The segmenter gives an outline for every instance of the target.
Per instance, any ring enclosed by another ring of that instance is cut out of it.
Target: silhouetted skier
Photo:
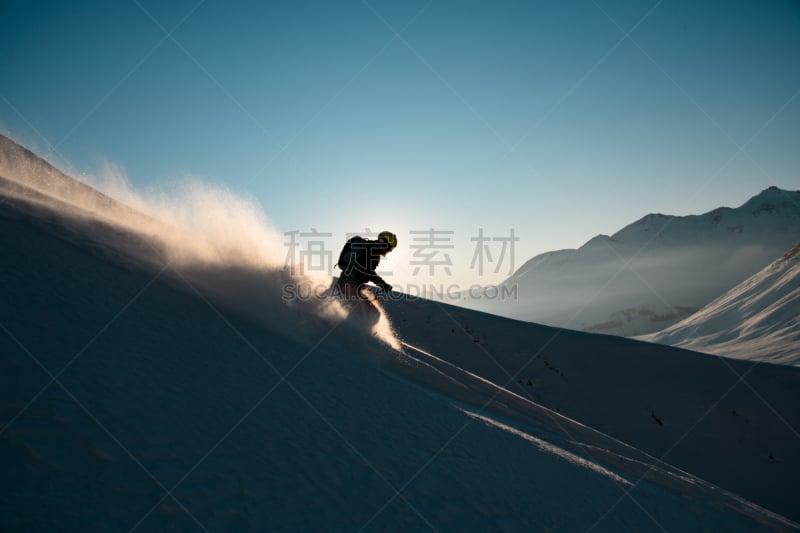
[[[397,244],[397,236],[389,231],[383,231],[378,236],[378,240],[371,240],[358,236],[354,236],[348,240],[341,251],[337,265],[342,271],[337,283],[336,292],[344,299],[354,303],[354,311],[361,308],[369,321],[374,322],[379,318],[379,312],[371,302],[372,296],[365,287],[367,283],[372,282],[388,294],[393,287],[377,274],[376,270],[382,257],[393,250]]]

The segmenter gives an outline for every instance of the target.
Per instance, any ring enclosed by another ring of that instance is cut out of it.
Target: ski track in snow
[[[539,449],[557,456],[575,465],[591,470],[607,477],[625,486],[631,486],[634,484],[607,469],[595,463],[578,456],[550,443],[488,417],[464,409],[465,414],[488,425],[511,433],[533,444]]]

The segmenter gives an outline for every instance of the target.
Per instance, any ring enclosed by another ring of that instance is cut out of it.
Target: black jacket
[[[359,237],[353,237],[347,241],[341,253],[338,265],[342,270],[343,274],[360,284],[372,282],[379,286],[386,285],[385,281],[375,272],[382,257],[387,251],[388,244],[382,241],[370,240]]]

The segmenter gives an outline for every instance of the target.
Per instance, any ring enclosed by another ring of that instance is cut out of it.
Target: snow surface
[[[736,358],[800,366],[800,242],[781,257],[750,278],[735,287],[690,317],[660,332],[643,337],[641,339]]]
[[[521,266],[502,286],[517,296],[506,299],[469,298],[465,293],[452,303],[513,318],[586,331],[632,336],[660,331],[688,317],[731,288],[762,269],[800,239],[800,191],[786,191],[771,186],[736,209],[722,207],[701,215],[677,216],[650,214],[622,229],[612,236],[598,235],[576,250],[561,250],[538,255]]]
[[[48,195],[48,186],[28,187],[21,165],[1,167],[0,222],[2,241],[0,327],[0,458],[5,478],[0,488],[0,529],[9,531],[262,530],[502,530],[614,531],[625,530],[797,530],[796,482],[798,471],[798,369],[730,360],[728,369],[716,357],[623,339],[551,329],[422,300],[385,302],[394,333],[384,328],[381,341],[350,322],[329,301],[285,302],[279,289],[286,283],[305,282],[258,261],[237,245],[228,263],[217,238],[126,211],[103,196],[79,203]],[[712,465],[701,476],[680,465]],[[722,465],[727,475],[709,483]],[[745,388],[730,368],[747,378]]]

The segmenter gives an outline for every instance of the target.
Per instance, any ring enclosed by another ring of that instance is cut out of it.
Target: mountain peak
[[[788,201],[794,203],[798,199],[800,199],[800,191],[785,190],[773,185],[763,190],[751,199],[751,201],[757,199],[782,202]]]
[[[750,199],[736,210],[754,215],[778,213],[784,212],[788,213],[800,211],[800,191],[794,191],[781,189],[775,186],[771,186]]]
[[[578,250],[582,250],[593,247],[602,243],[602,244],[606,245],[609,241],[613,241],[613,238],[607,235],[603,234],[598,234],[582,245]]]

